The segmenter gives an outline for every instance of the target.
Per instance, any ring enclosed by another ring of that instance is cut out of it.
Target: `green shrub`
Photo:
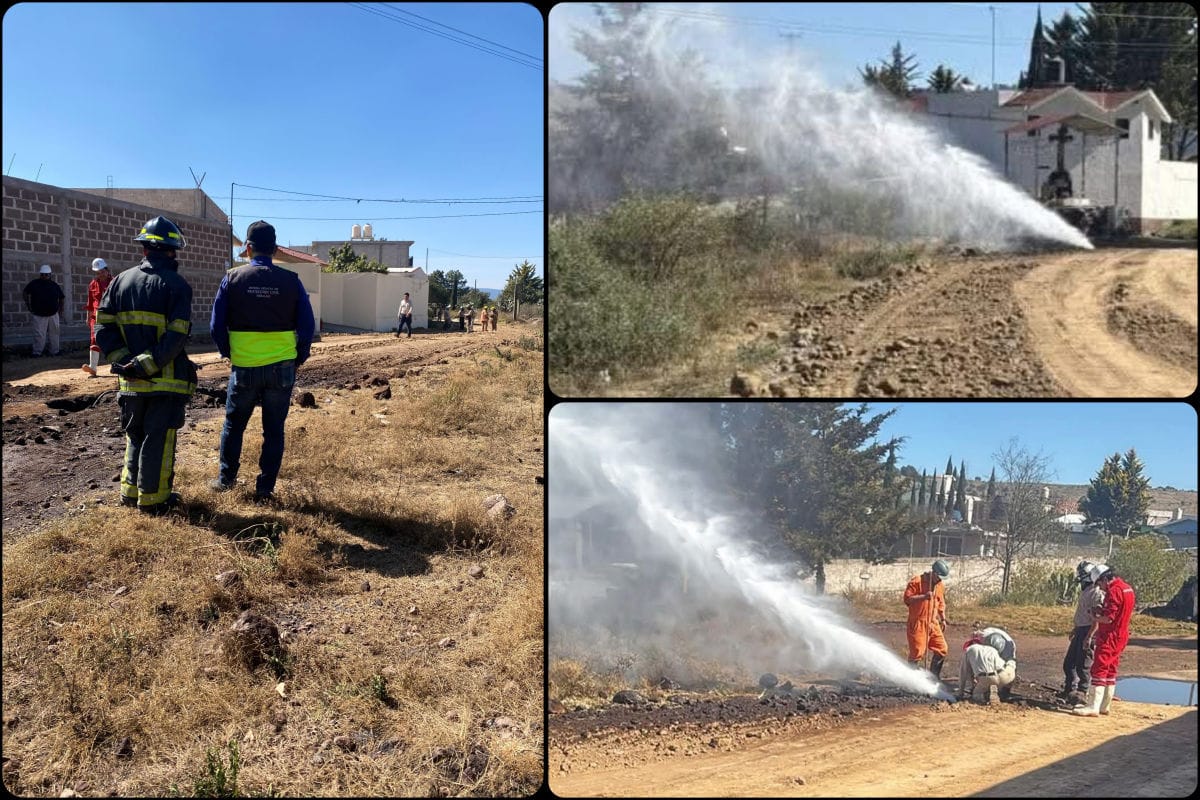
[[[660,280],[678,277],[681,272],[697,274],[694,258],[725,246],[730,240],[728,222],[686,195],[656,196],[636,194],[621,200],[602,215],[593,239],[600,255],[608,263],[634,272],[648,280]]]
[[[638,369],[673,361],[713,325],[712,315],[723,303],[735,269],[721,251],[722,225],[688,198],[648,199],[638,196],[623,201],[601,217],[561,221],[551,226],[548,244],[547,279],[554,305],[550,320],[549,348],[551,373],[570,375],[576,383],[593,380],[601,369]]]
[[[916,253],[913,249],[904,247],[893,247],[844,252],[834,257],[834,268],[837,275],[857,280],[865,280],[883,277],[896,265],[909,265],[916,259]]]
[[[1003,605],[1044,606],[1070,604],[1077,599],[1079,588],[1073,569],[1055,569],[1034,561],[1019,562],[1010,578],[1008,594],[995,592],[984,595],[979,604],[988,608]]]
[[[1195,557],[1187,553],[1165,550],[1170,546],[1167,538],[1153,534],[1146,534],[1119,541],[1115,551],[1107,563],[1133,588],[1139,605],[1167,602],[1176,594],[1184,582],[1196,569]]]
[[[1174,220],[1156,233],[1159,237],[1197,240],[1197,220]]]

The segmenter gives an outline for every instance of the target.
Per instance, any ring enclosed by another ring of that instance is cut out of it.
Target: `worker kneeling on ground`
[[[947,624],[946,617],[943,579],[949,576],[950,570],[945,561],[939,559],[933,563],[930,570],[910,580],[903,595],[903,601],[908,608],[907,635],[909,661],[918,664],[927,652],[931,653],[930,671],[940,681],[940,675],[948,650],[942,631]]]
[[[1016,679],[1016,662],[1014,658],[1005,659],[1003,653],[1013,641],[998,631],[987,635],[982,643],[971,643],[964,652],[960,668],[958,696],[960,700],[973,697],[979,702],[992,704],[1000,702],[1001,693],[1007,694],[1007,690]]]

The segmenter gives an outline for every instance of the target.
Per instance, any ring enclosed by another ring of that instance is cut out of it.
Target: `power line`
[[[396,199],[368,198],[329,195],[242,184],[234,184],[234,186],[286,194],[293,194],[308,197],[343,201],[393,203],[425,203],[436,202],[441,203],[499,201],[541,201],[541,195],[499,196],[489,197],[414,199],[400,198]]]
[[[388,7],[397,12],[421,19],[436,25],[449,29],[478,40],[530,59],[536,62],[542,62],[542,58],[506,46],[479,36],[470,33],[406,10],[398,8],[389,3],[383,3]]]
[[[1134,19],[1155,19],[1196,21],[1197,16],[1176,16],[1154,15],[1132,14],[1125,14],[1113,12],[1091,12],[1092,16],[1129,18]]]
[[[541,197],[527,199],[507,199],[499,200],[477,199],[444,199],[422,200],[364,200],[360,202],[399,202],[417,204],[433,204],[437,203],[450,205],[459,204],[508,204],[539,203],[543,201]],[[292,198],[250,197],[239,197],[235,199],[247,201],[282,202],[349,202],[349,199]]]
[[[801,23],[778,18],[740,17],[701,11],[650,7],[643,10],[647,13],[653,13],[701,21],[725,21],[737,24],[765,26],[781,26],[802,31],[839,35],[853,35],[922,40],[953,44],[990,44],[990,37],[965,34],[945,34],[925,31],[895,30],[837,25]],[[1118,46],[1142,50],[1193,50],[1195,45],[1185,44],[1172,45],[1159,43],[1119,42],[1088,42],[1079,44],[1086,47]],[[1023,47],[1028,45],[1028,40],[1012,38],[1004,40],[998,39],[996,44],[1008,47]]]
[[[403,25],[435,35],[508,61],[538,70],[542,70],[542,65],[538,63],[532,63],[496,50],[491,49],[403,18],[361,3],[350,3],[349,5]]]
[[[388,217],[372,217],[372,219],[381,221],[402,220],[438,219],[530,214],[542,214],[543,210],[532,210],[530,211],[493,212],[486,212],[470,214]],[[282,217],[267,214],[274,220],[332,221],[349,221],[356,222],[361,221],[362,217],[346,218]],[[234,218],[263,218],[262,214],[233,214]]]

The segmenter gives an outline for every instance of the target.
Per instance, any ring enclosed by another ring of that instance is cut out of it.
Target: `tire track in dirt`
[[[1007,289],[1015,279],[1033,266],[1031,261],[1019,258],[983,259],[971,258],[953,261],[923,273],[923,280],[894,293],[861,320],[848,335],[847,347],[863,356],[847,365],[850,369],[836,370],[820,391],[831,396],[893,395],[908,396],[1019,396],[1057,394],[1057,387],[1037,362],[1026,357],[1029,347],[1024,322]]]
[[[927,797],[950,792],[958,797],[981,792],[1009,796],[1117,795],[1180,796],[1195,788],[1195,709],[1121,702],[1102,726],[1063,713],[1010,707],[964,705],[888,710],[831,729],[809,732],[766,732],[762,744],[748,743],[729,752],[662,759],[636,766],[617,765],[621,752],[574,754],[575,763],[592,758],[588,768],[563,770],[561,752],[551,746],[550,789],[563,796],[798,796]]]
[[[1109,328],[1109,297],[1118,281],[1125,281],[1147,293],[1138,302],[1153,302],[1167,309],[1190,307],[1190,324],[1195,327],[1196,283],[1196,255],[1194,251],[1113,250],[1068,254],[1042,260],[1038,267],[1014,286],[1014,293],[1027,320],[1035,353],[1070,396],[1121,397],[1187,397],[1196,387],[1196,370],[1173,364],[1147,349],[1153,344],[1142,341],[1142,349]]]
[[[743,378],[730,387],[734,393],[839,397],[868,396],[944,396],[1017,397],[1062,395],[1063,389],[1031,354],[1028,329],[1012,293],[1012,283],[1036,266],[1036,256],[1016,257],[941,256],[940,260],[901,267],[881,281],[861,286],[829,303],[798,306],[788,332],[767,334],[791,344],[767,381]]]

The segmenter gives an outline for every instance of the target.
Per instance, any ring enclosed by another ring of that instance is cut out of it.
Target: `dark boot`
[[[930,667],[930,671],[936,679],[940,681],[940,676],[944,663],[944,657],[934,653],[931,658]]]

